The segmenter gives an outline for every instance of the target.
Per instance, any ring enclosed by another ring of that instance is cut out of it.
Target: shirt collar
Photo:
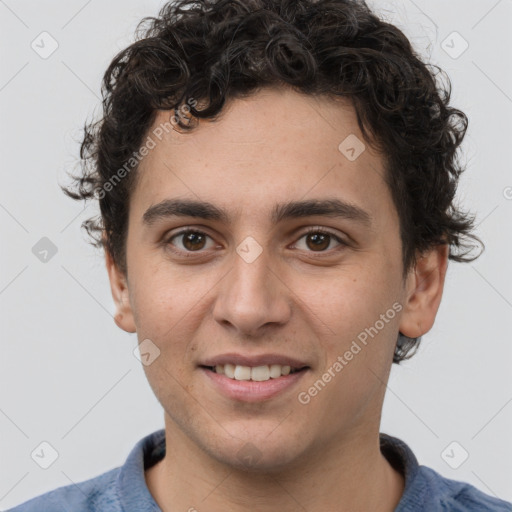
[[[138,442],[129,454],[125,463],[121,468],[116,482],[118,495],[124,512],[139,512],[142,510],[150,512],[161,512],[161,511],[148,489],[145,479],[145,470],[154,465],[164,457],[165,453],[165,430],[161,429],[145,437]]]
[[[419,474],[420,467],[416,457],[410,448],[406,443],[399,439],[380,432],[380,446],[381,452],[392,466],[404,476],[405,484],[402,496],[394,512],[403,512],[411,510],[415,510],[415,506],[419,503],[424,503],[426,499],[427,487]]]

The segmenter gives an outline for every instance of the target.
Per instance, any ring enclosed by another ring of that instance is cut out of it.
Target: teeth
[[[273,379],[288,375],[294,372],[290,366],[276,364],[253,367],[230,364],[224,365],[217,365],[213,368],[215,372],[235,380],[245,381],[249,380],[256,381],[266,381],[272,378]]]
[[[236,378],[235,377],[235,365],[230,364],[226,364],[225,366],[224,364],[224,374],[228,377],[232,379]],[[223,365],[218,365],[221,366]]]
[[[270,377],[273,378],[277,378],[281,376],[281,365],[274,364],[270,366]]]
[[[251,374],[251,380],[256,381],[266,381],[270,379],[270,371],[269,367],[265,365],[266,366],[262,366],[254,367],[250,370]]]
[[[250,380],[251,378],[251,369],[250,367],[242,366],[237,365],[235,368],[234,375],[235,380]]]

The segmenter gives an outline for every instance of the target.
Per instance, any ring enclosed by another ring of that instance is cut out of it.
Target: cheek
[[[383,379],[391,360],[394,348],[399,315],[397,311],[400,307],[396,290],[396,276],[394,271],[389,271],[388,262],[382,258],[375,257],[373,261],[363,265],[355,265],[343,269],[336,278],[313,289],[306,280],[302,279],[302,285],[297,284],[300,295],[300,302],[307,304],[306,310],[318,342],[322,347],[322,356],[318,372],[322,381],[329,381],[326,385],[327,390],[319,393],[332,404],[332,415],[336,410],[338,414],[356,414],[358,409],[374,395],[375,390],[380,384],[376,375]]]
[[[323,280],[314,277],[308,278],[301,275],[297,280],[293,288],[299,298],[298,304],[304,304],[305,311],[309,311],[309,316],[317,319],[316,323],[324,326],[324,331],[328,336],[343,340],[357,336],[357,334],[377,321],[381,315],[389,309],[398,297],[396,287],[393,283],[397,280],[394,272],[387,264],[383,265],[377,258],[366,258],[364,263],[343,267],[335,276],[331,274],[329,279]]]
[[[188,281],[177,271],[171,272],[169,264],[151,264],[149,260],[147,263],[142,262],[138,267],[134,265],[133,270],[134,279],[130,287],[131,302],[139,336],[154,337],[162,340],[168,332],[176,326],[181,327],[180,320],[194,312],[194,306],[200,307],[201,290]]]
[[[185,273],[170,269],[169,265],[149,265],[140,267],[138,273],[134,272],[137,277],[131,285],[131,300],[139,342],[148,339],[155,344],[159,352],[158,359],[150,366],[145,367],[146,374],[152,385],[158,386],[160,381],[164,383],[175,377],[179,383],[188,382],[185,373],[196,356],[197,347],[196,334],[211,306],[208,291],[213,288],[216,281],[215,276],[194,276],[194,283]]]

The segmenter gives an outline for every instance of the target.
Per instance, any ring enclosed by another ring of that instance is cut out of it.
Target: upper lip
[[[215,356],[207,359],[200,363],[200,366],[205,366],[212,367],[218,365],[232,364],[236,365],[253,367],[267,365],[278,364],[284,366],[289,366],[298,369],[308,366],[307,364],[295,358],[284,355],[276,354],[263,354],[250,356],[234,353],[228,353]]]

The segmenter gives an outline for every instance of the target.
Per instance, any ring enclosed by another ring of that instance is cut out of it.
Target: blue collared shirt
[[[144,471],[162,459],[165,454],[165,431],[161,429],[145,437],[137,443],[122,466],[80,483],[64,486],[32,499],[6,512],[162,512],[146,486]],[[441,511],[460,512],[512,512],[512,504],[488,495],[469,484],[445,478],[430,468],[420,465],[410,448],[402,441],[394,437],[380,433],[381,451],[390,463],[405,476],[405,489],[395,512],[437,512]]]

